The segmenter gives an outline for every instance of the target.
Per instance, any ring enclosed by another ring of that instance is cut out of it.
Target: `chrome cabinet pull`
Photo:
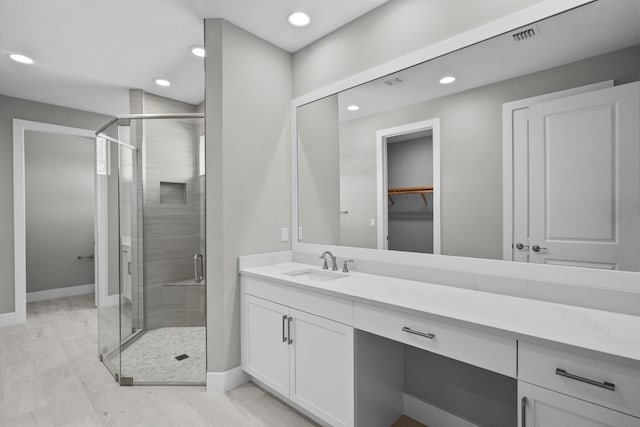
[[[525,247],[528,251],[529,248],[529,245],[524,245],[524,244],[520,242],[515,244],[515,248],[519,250],[523,250]]]
[[[290,346],[293,342],[292,338],[291,337],[291,322],[293,321],[293,317],[288,317],[287,327],[288,329],[288,343]]]
[[[587,378],[572,374],[563,369],[558,368],[556,371],[556,375],[560,376],[581,382],[592,385],[597,387],[606,389],[611,391],[615,391],[615,384],[609,382],[603,381],[605,382],[600,382]]]
[[[526,413],[527,397],[522,397],[521,402],[521,427],[526,427]]]
[[[287,315],[283,315],[282,320],[282,342],[285,343],[289,340],[288,339],[285,332],[285,324],[288,318],[288,316]]]
[[[534,245],[531,249],[535,252],[537,253],[541,251],[546,251],[549,249],[542,247],[541,247],[538,245]]]
[[[424,337],[429,339],[433,339],[435,338],[435,334],[431,333],[426,333],[414,330],[409,327],[404,327],[403,326],[402,331],[412,334]]]

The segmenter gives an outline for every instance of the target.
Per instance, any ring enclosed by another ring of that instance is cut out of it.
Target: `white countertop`
[[[337,297],[360,302],[381,304],[467,322],[509,333],[521,337],[532,337],[570,345],[640,361],[640,316],[629,315],[479,291],[355,272],[348,273],[348,277],[321,283],[289,276],[284,273],[310,268],[320,270],[319,266],[290,262],[241,269],[240,274],[271,280],[283,284],[329,294]]]

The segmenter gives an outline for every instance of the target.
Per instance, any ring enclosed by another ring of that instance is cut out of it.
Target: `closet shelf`
[[[427,204],[427,200],[425,196],[426,193],[433,193],[433,186],[426,186],[422,187],[410,187],[388,188],[388,199],[391,205],[395,205],[392,196],[398,195],[411,194],[417,194],[421,196],[425,204]]]

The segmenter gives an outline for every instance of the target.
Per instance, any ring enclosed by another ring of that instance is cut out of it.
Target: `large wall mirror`
[[[367,83],[297,107],[297,183],[299,242],[617,270],[640,271],[640,0],[598,0]]]

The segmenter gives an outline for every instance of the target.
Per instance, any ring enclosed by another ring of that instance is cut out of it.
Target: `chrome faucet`
[[[328,265],[326,255],[329,255],[331,259],[332,265],[332,271],[338,271],[337,261],[335,256],[330,252],[326,251],[322,253],[322,255],[318,258],[323,259],[324,263],[322,268],[326,270],[327,268],[328,270]]]

